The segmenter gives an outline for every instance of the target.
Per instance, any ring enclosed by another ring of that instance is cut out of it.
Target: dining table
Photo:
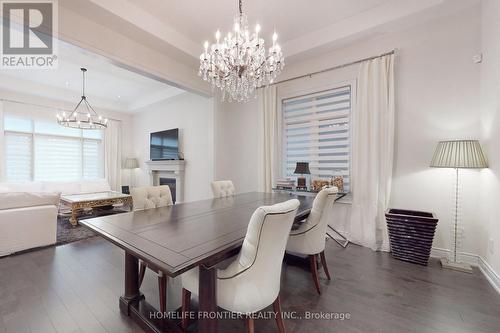
[[[124,293],[119,300],[120,311],[134,320],[145,332],[181,332],[178,322],[153,314],[159,312],[145,298],[140,291],[139,274],[139,260],[143,261],[147,266],[170,277],[175,277],[195,267],[199,267],[199,278],[198,307],[199,313],[217,313],[216,296],[216,268],[217,264],[237,254],[242,245],[251,216],[258,207],[270,205],[296,198],[300,203],[294,223],[299,223],[307,217],[312,207],[314,197],[287,193],[248,192],[227,197],[188,202],[163,207],[80,220],[80,224],[92,230],[125,251],[125,274]],[[217,316],[205,315],[198,317],[198,331],[205,333],[217,332]]]

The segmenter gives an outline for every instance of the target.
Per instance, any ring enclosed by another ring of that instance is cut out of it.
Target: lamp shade
[[[453,141],[440,141],[437,146],[433,157],[430,166],[440,168],[487,168],[488,165],[478,140],[455,140]]]
[[[296,168],[294,172],[296,174],[310,174],[309,165],[309,163],[307,162],[297,162],[296,164]]]
[[[125,160],[124,167],[126,169],[134,169],[139,168],[139,163],[137,158],[128,158]]]

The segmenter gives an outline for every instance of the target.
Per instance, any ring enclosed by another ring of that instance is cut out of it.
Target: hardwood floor
[[[317,294],[309,272],[297,266],[284,265],[281,298],[282,309],[302,316],[304,311],[332,313],[349,313],[350,320],[328,320],[284,319],[287,332],[500,332],[500,297],[477,270],[472,274],[441,270],[438,261],[433,259],[428,268],[393,260],[388,254],[380,253],[352,245],[343,250],[333,242],[327,242],[326,257],[333,280],[328,281],[323,271],[319,270],[322,295]],[[140,328],[119,312],[118,298],[123,292],[123,276],[124,256],[121,250],[104,240],[97,237],[92,239],[0,259],[0,333],[47,332],[141,332]],[[157,276],[148,270],[145,277],[142,290],[153,305],[158,306]],[[245,332],[244,320],[220,320],[219,332]],[[274,318],[267,320],[255,319],[255,332],[278,332]],[[190,331],[197,331],[195,324],[190,327]]]

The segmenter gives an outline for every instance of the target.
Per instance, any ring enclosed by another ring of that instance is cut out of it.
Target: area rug
[[[57,240],[56,245],[60,245],[69,243],[89,238],[97,236],[97,234],[89,229],[83,226],[79,225],[73,227],[69,221],[69,217],[63,217],[59,216],[57,222]]]
[[[80,225],[73,227],[69,221],[69,216],[58,216],[57,225],[57,237],[56,246],[73,242],[97,236],[97,234],[84,226]],[[122,213],[127,212],[120,209],[114,209],[112,210],[94,210],[92,214],[87,215],[78,217],[79,220],[91,218],[99,216],[103,216]]]

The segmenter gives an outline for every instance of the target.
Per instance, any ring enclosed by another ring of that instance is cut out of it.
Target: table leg
[[[217,311],[216,296],[216,268],[207,268],[200,264],[199,271],[199,306],[200,316],[198,322],[199,333],[217,333],[217,319],[211,319],[210,316],[215,317],[215,312]]]
[[[71,216],[69,220],[72,225],[73,226],[77,226],[77,209],[73,207],[71,207]]]
[[[138,259],[130,253],[126,252],[125,255],[125,290],[124,294],[120,299],[120,308],[121,312],[128,316],[130,313],[130,307],[131,303],[136,302],[142,298],[139,289],[139,274]]]

